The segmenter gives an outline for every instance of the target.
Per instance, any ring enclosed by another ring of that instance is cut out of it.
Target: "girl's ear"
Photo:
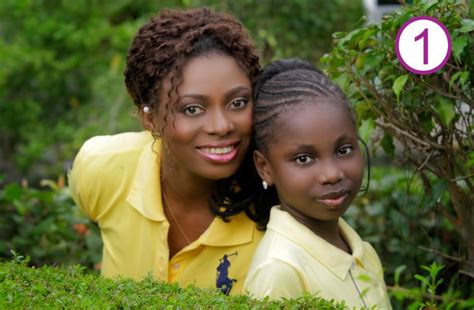
[[[272,186],[273,184],[272,170],[268,161],[265,157],[260,151],[256,150],[255,149],[253,156],[254,162],[258,173],[262,179],[262,180],[266,181],[269,186]]]

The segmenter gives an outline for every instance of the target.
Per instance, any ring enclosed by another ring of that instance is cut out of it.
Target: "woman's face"
[[[169,79],[165,80],[162,88],[158,121],[165,125],[157,128],[163,128],[162,136],[168,151],[165,156],[170,156],[173,163],[177,168],[200,177],[216,180],[228,177],[235,173],[243,160],[250,142],[252,126],[252,96],[251,83],[247,75],[233,57],[215,53],[191,59],[183,68],[183,79],[178,91],[180,100],[176,101],[176,95],[172,93],[171,104],[167,111],[166,104],[171,101],[168,96],[171,84]]]

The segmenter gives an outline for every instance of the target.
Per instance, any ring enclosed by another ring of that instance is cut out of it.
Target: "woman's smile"
[[[219,164],[224,164],[229,162],[235,159],[239,151],[240,141],[234,142],[236,141],[229,141],[227,142],[220,142],[198,147],[196,148],[199,154],[206,160],[212,163]]]

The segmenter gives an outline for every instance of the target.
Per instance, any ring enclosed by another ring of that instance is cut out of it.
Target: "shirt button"
[[[174,269],[178,269],[180,266],[180,264],[179,263],[175,263],[173,266]]]

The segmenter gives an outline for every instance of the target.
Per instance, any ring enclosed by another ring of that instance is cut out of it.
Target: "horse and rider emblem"
[[[219,264],[217,268],[216,267],[217,272],[216,279],[216,287],[220,290],[226,295],[230,295],[229,294],[232,288],[234,282],[238,282],[236,281],[238,280],[229,278],[229,269],[231,265],[231,263],[228,257],[235,256],[233,255],[238,256],[238,252],[237,251],[235,252],[230,254],[226,254],[220,259],[219,260]]]

